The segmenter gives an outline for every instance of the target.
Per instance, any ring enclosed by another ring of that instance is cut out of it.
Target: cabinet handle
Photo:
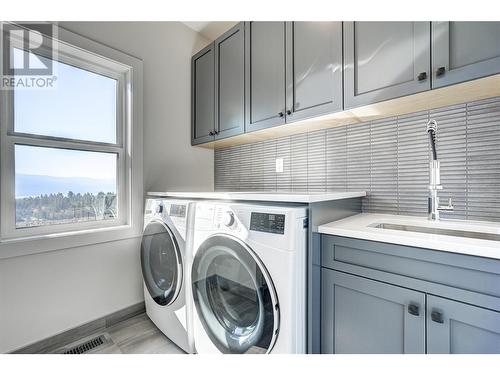
[[[292,111],[291,110],[287,110],[286,113],[289,117],[292,113]]]
[[[426,79],[427,79],[427,74],[426,72],[422,72],[420,73],[419,73],[417,77],[418,81],[422,81]]]
[[[219,133],[219,131],[215,130],[214,133],[214,135],[218,135]]]
[[[419,316],[420,315],[419,306],[420,305],[414,304],[413,303],[408,305],[408,313],[415,316]]]
[[[214,131],[210,131],[209,134],[210,136],[214,136],[215,135]]]
[[[444,323],[443,316],[444,315],[440,312],[435,310],[431,312],[431,320],[437,323]]]
[[[284,117],[284,113],[283,112],[279,112],[278,115],[280,117]]]
[[[443,66],[444,67],[439,67],[436,72],[436,76],[443,76],[445,74],[446,70],[447,69]]]

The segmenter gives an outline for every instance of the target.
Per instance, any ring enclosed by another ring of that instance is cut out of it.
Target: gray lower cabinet
[[[244,23],[241,22],[218,38],[214,42],[215,57],[215,139],[221,139],[240,134],[244,132],[245,96],[245,57],[244,36],[245,32]]]
[[[352,108],[425,91],[431,89],[430,76],[430,22],[344,22],[344,109]]]
[[[212,43],[192,57],[191,67],[192,77],[192,87],[191,91],[192,99],[192,111],[191,115],[192,131],[191,143],[194,145],[209,142],[214,140],[215,112],[214,97],[215,91],[214,68],[214,44]]]
[[[500,313],[495,311],[435,296],[429,295],[427,299],[427,347],[428,353],[435,354],[487,354],[500,353]]]
[[[274,126],[285,124],[285,40],[286,22],[245,22],[245,57],[246,61],[245,78],[246,102],[245,131],[249,132]]]
[[[432,22],[432,62],[433,88],[441,87],[490,75],[500,73],[500,22]]]
[[[320,341],[322,353],[493,353],[500,354],[500,260],[393,244],[327,235],[321,235],[321,305],[321,333],[314,340]]]
[[[425,353],[425,294],[407,289],[327,269],[322,269],[322,306],[321,353],[393,353]]]
[[[342,97],[342,22],[287,22],[286,27],[287,56],[286,61],[287,84],[286,119],[287,123],[341,110],[343,106]]]

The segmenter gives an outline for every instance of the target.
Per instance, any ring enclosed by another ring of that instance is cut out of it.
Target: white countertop
[[[148,192],[147,195],[152,196],[192,199],[236,200],[243,201],[287,202],[290,203],[313,203],[361,197],[366,197],[366,191],[346,192],[342,191],[336,192],[289,192],[285,191],[277,192],[265,192],[259,191],[247,192],[239,191],[237,192]]]
[[[472,231],[486,233],[500,234],[500,223],[458,220],[442,220],[438,222],[431,222],[425,217],[418,217],[380,214],[362,213],[340,220],[319,226],[318,232],[326,234],[403,245],[484,257],[500,259],[500,242],[496,241],[432,234],[377,228],[371,226],[380,223],[388,223],[406,225],[434,227],[464,231]]]

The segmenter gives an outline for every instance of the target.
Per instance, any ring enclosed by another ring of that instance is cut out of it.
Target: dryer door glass
[[[255,253],[245,244],[236,238],[226,235],[215,235],[208,238],[200,247],[196,253],[193,263],[192,278],[193,295],[198,316],[207,334],[215,346],[223,353],[266,353],[270,351],[276,339],[279,325],[279,309],[278,302],[273,284],[264,266]]]
[[[173,302],[177,296],[181,287],[182,281],[182,261],[178,244],[172,232],[164,222],[153,220],[146,227],[143,233],[141,248],[141,263],[144,282],[152,298],[160,305],[164,306]]]

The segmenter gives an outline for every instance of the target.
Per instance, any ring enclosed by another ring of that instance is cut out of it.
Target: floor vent
[[[83,354],[89,351],[106,343],[107,341],[106,337],[104,335],[100,335],[80,344],[79,344],[64,351],[62,354]]]

